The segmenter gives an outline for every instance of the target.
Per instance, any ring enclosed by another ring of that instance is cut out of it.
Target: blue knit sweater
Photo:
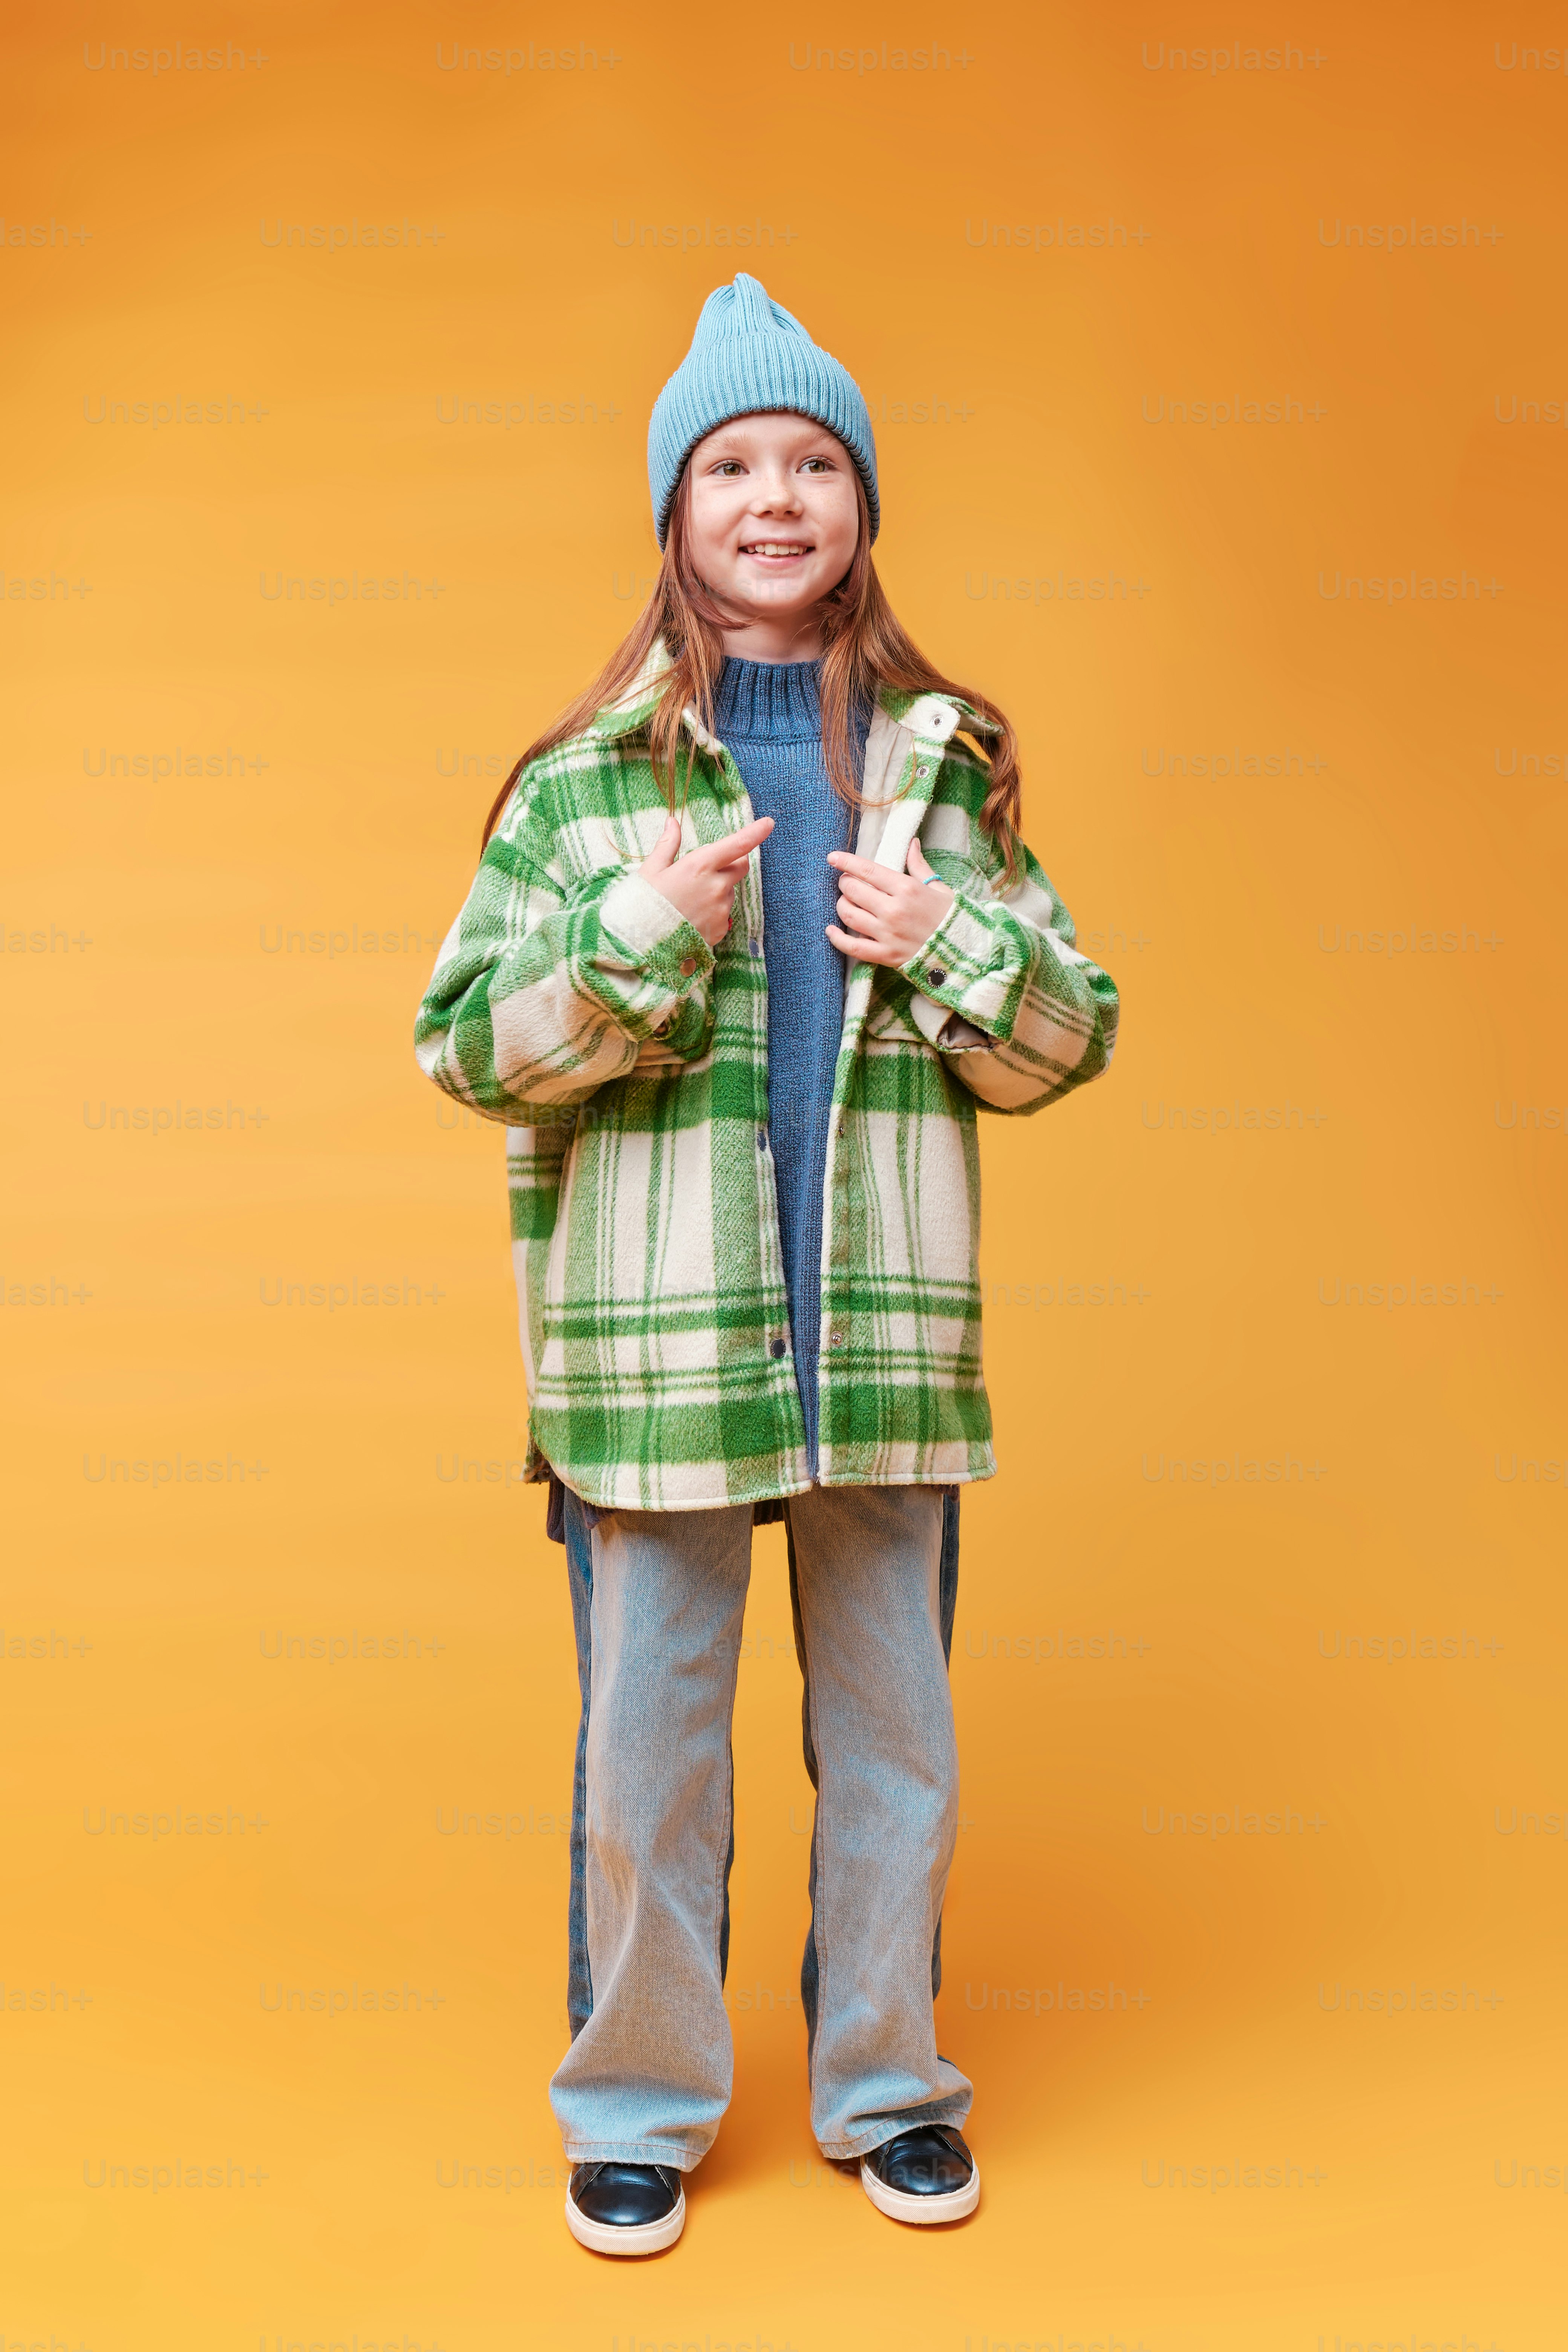
[[[715,696],[714,730],[739,767],[755,816],[773,816],[776,825],[761,850],[764,959],[768,986],[769,1132],[777,1183],[782,1246],[795,1367],[813,1471],[817,1454],[822,1208],[828,1126],[843,1013],[846,960],[825,938],[825,926],[837,922],[837,873],[826,862],[828,851],[851,845],[852,814],[833,789],[822,751],[818,663],[774,665],[730,658],[724,665]],[[863,756],[866,713],[858,728],[858,751]]]

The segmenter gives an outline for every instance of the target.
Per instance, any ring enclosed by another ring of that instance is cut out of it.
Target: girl
[[[1020,782],[1014,733],[994,706],[933,672],[889,612],[869,557],[880,516],[870,418],[852,378],[744,274],[707,299],[689,353],[654,406],[648,468],[663,563],[648,610],[598,679],[525,754],[493,810],[477,881],[438,960],[416,1031],[421,1066],[448,1094],[505,1124],[531,1418],[529,1476],[551,1481],[551,1528],[566,1545],[581,1681],[569,1915],[571,2043],[551,2086],[572,2169],[565,2219],[579,2242],[611,2255],[656,2252],[681,2233],[685,2175],[710,2147],[731,2089],[732,2049],[723,1999],[732,1833],[730,1727],[754,1521],[785,1518],[807,1768],[817,1791],[803,1981],[814,2133],[829,2159],[856,2159],[872,2204],[904,2222],[950,2221],[974,2209],[980,2176],[961,2133],[973,2086],[934,2046],[941,1911],[957,1820],[956,1759],[947,1673],[957,1566],[957,1487],[994,1473],[980,1359],[976,1108],[1029,1114],[1099,1074],[1110,1055],[1118,999],[1016,831]]]

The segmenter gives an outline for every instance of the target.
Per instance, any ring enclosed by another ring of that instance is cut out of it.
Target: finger
[[[826,928],[826,935],[831,944],[842,953],[855,960],[876,963],[886,963],[893,960],[890,956],[871,943],[850,935],[831,925]]]
[[[773,828],[774,821],[772,817],[763,817],[692,854],[694,857],[714,866],[743,862],[767,837]]]
[[[828,853],[827,861],[844,874],[852,874],[882,888],[890,888],[900,877],[893,870],[848,852],[835,851]]]
[[[851,877],[839,877],[839,900],[841,905],[847,900],[856,905],[873,909],[885,918],[890,912],[889,894]]]
[[[910,842],[906,862],[907,872],[923,885],[933,870],[926,859],[917,835]]]
[[[679,820],[671,813],[666,819],[659,839],[645,861],[645,866],[659,871],[667,869],[674,861],[679,847],[681,835]]]
[[[882,929],[881,919],[872,910],[862,909],[840,896],[837,904],[837,912],[841,921],[859,933],[872,935],[879,934]]]

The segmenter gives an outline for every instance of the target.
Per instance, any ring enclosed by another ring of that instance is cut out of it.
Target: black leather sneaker
[[[944,2125],[904,2130],[861,2158],[860,2178],[865,2192],[880,2212],[901,2221],[916,2224],[942,2223],[963,2218],[976,2209],[980,2188],[979,2169],[958,2128]]]
[[[658,2252],[675,2242],[683,2231],[686,2210],[682,2177],[675,2167],[601,2160],[574,2166],[565,2203],[565,2218],[574,2238],[589,2250],[614,2256],[638,2256]]]

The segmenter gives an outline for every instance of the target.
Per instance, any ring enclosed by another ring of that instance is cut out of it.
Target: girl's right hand
[[[654,850],[637,871],[668,900],[710,947],[717,948],[731,927],[734,894],[744,876],[750,855],[774,828],[772,817],[760,818],[725,837],[679,856],[680,824],[672,813]]]

